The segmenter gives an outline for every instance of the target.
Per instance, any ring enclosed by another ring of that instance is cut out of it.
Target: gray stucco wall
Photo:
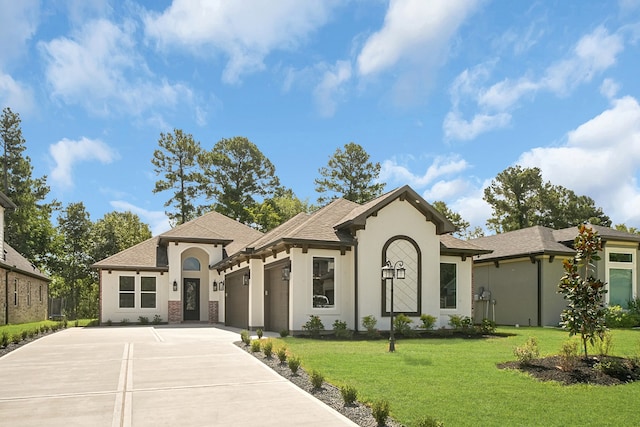
[[[558,326],[560,319],[560,314],[567,304],[566,300],[558,292],[558,287],[560,280],[564,273],[563,266],[563,258],[555,257],[551,263],[548,257],[541,259],[543,288],[542,289],[542,326]]]

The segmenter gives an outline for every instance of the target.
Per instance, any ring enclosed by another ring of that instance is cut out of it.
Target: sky
[[[158,234],[170,228],[164,205],[170,193],[152,193],[158,178],[150,162],[161,132],[183,129],[208,150],[223,137],[246,136],[272,161],[282,184],[313,204],[317,200],[314,181],[335,151],[351,141],[361,145],[381,167],[380,179],[388,190],[408,184],[430,202],[441,200],[474,226],[484,227],[492,208],[482,200],[483,191],[500,172],[511,166],[540,167],[544,180],[593,198],[614,223],[640,228],[640,0],[594,1],[429,0],[322,0],[168,1],[0,0],[0,108],[9,107],[20,116],[34,177],[47,176],[51,197],[64,205],[82,201],[94,222],[112,211],[133,211]]]

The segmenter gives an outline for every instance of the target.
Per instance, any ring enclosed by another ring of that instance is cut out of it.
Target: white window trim
[[[338,259],[335,255],[311,254],[310,259],[310,278],[311,280],[309,284],[309,300],[310,308],[314,313],[321,314],[332,314],[338,311],[339,303],[339,296],[340,282],[338,279],[339,264]],[[313,268],[314,258],[323,258],[332,259],[334,264],[334,304],[329,307],[313,307]]]
[[[118,300],[117,305],[119,310],[127,310],[132,311],[136,309],[138,300],[136,297],[138,287],[136,277],[138,276],[124,275],[119,275],[118,278]],[[133,277],[134,281],[134,291],[120,291],[120,277]],[[122,307],[120,304],[120,295],[124,293],[127,294],[133,294],[134,298],[134,302],[133,307]]]
[[[441,264],[451,264],[455,266],[456,291],[456,306],[452,308],[450,307],[445,308],[439,307],[440,312],[444,312],[453,313],[458,311],[459,307],[458,301],[459,283],[459,266],[457,262],[445,261],[439,261],[438,267],[441,273]],[[441,278],[439,275],[440,279],[438,285],[438,294],[441,299],[440,291],[441,291],[440,287],[441,283]],[[437,305],[440,306],[440,304]]]
[[[610,247],[605,247],[605,280],[606,284],[605,289],[609,291],[610,275],[610,271],[612,268],[619,269],[631,270],[632,274],[632,298],[634,299],[638,298],[637,291],[637,275],[638,251],[632,248]],[[609,261],[609,253],[632,254],[632,262],[617,262]],[[609,292],[606,292],[606,304],[609,305]]]
[[[136,290],[139,288],[140,300],[140,310],[150,310],[154,311],[158,309],[158,280],[156,276],[140,276],[140,284],[138,288],[137,283],[136,284]],[[142,294],[154,294],[155,298],[155,307],[142,307]],[[142,291],[142,278],[154,278],[155,291]]]

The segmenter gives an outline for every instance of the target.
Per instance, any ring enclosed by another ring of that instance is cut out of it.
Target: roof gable
[[[455,226],[431,205],[427,202],[409,186],[405,185],[389,192],[369,202],[354,209],[338,221],[335,225],[335,229],[359,229],[364,228],[367,218],[373,215],[397,199],[408,202],[424,216],[426,220],[434,223],[436,227],[436,233],[440,235],[456,231]]]

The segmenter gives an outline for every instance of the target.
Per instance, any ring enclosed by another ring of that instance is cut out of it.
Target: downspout
[[[5,315],[4,324],[7,325],[9,324],[9,312],[8,285],[8,281],[10,269],[6,269],[5,272]]]
[[[542,268],[542,261],[539,259],[537,259],[537,315],[538,319],[537,324],[538,327],[542,326]]]
[[[358,331],[358,288],[359,283],[358,268],[358,241],[356,236],[354,247],[354,259],[355,257],[354,264],[354,327],[356,334]]]

